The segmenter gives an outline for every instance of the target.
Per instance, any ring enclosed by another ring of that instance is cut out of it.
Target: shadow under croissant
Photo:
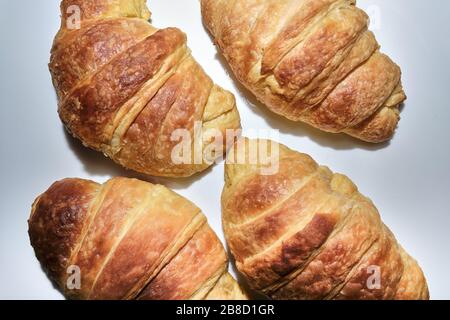
[[[63,298],[65,298],[63,293],[55,280],[47,276],[46,278],[50,283],[54,290],[58,292],[62,297]],[[46,270],[41,262],[37,262],[39,263],[39,268],[40,268],[43,275],[47,275],[47,270]]]
[[[376,151],[388,147],[393,140],[378,144],[374,144],[362,141],[342,133],[340,134],[328,133],[315,128],[305,123],[292,121],[271,111],[262,103],[244,86],[237,79],[223,55],[218,51],[215,57],[220,63],[224,69],[233,81],[236,90],[243,96],[253,113],[262,118],[270,127],[278,130],[284,134],[306,137],[324,147],[331,148],[335,150],[349,150],[357,148],[364,149],[370,151]],[[402,103],[400,110],[404,107]]]
[[[190,177],[174,178],[156,177],[139,173],[125,168],[121,166],[99,152],[84,146],[79,140],[75,138],[62,126],[69,147],[82,163],[83,163],[85,172],[91,175],[114,177],[120,176],[121,177],[133,178],[149,182],[155,184],[160,184],[172,189],[177,190],[186,189],[194,183],[199,181],[209,173],[211,172],[213,166],[200,173],[198,173]]]

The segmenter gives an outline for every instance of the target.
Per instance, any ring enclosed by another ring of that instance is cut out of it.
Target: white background
[[[199,1],[195,0],[154,0],[148,2],[153,15],[153,24],[158,27],[177,26],[186,32],[194,55],[216,82],[235,93],[244,128],[278,128],[281,132],[279,140],[290,147],[309,154],[319,162],[352,178],[364,194],[372,198],[377,205],[386,224],[391,227],[400,242],[421,264],[428,280],[432,299],[450,299],[450,155],[449,146],[450,100],[450,2],[445,0],[420,1],[416,0],[360,0],[360,6],[375,13],[375,31],[384,51],[402,66],[404,86],[409,98],[403,111],[399,129],[391,143],[377,146],[363,144],[345,136],[325,134],[309,127],[282,119],[253,104],[254,99],[243,93],[229,75],[201,22]],[[59,0],[0,0],[0,200],[0,299],[62,299],[61,295],[52,287],[36,260],[27,235],[27,221],[32,200],[56,180],[67,177],[89,178],[101,182],[113,176],[137,176],[122,169],[98,153],[88,150],[65,133],[56,112],[56,100],[47,66],[52,40],[59,26]],[[202,208],[214,228],[223,239],[220,218],[220,194],[223,184],[223,163],[203,174],[187,180],[150,180],[165,184],[193,201]]]

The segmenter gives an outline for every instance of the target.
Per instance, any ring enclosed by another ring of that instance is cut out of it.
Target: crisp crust
[[[111,126],[114,118],[126,101],[130,100],[146,82],[153,78],[160,69],[167,58],[178,48],[185,44],[185,36],[177,29],[165,29],[157,32],[119,55],[92,77],[90,81],[75,89],[62,103],[59,108],[61,118],[75,135],[81,139],[87,144],[99,150],[112,139],[112,135],[115,128]]]
[[[187,47],[185,34],[175,28],[158,30],[150,25],[147,20],[150,15],[144,0],[64,0],[61,5],[62,19],[61,29],[55,38],[49,66],[59,101],[59,114],[67,129],[86,146],[102,152],[116,162],[127,168],[146,174],[158,176],[185,177],[205,170],[226,152],[227,145],[210,160],[178,164],[172,157],[172,149],[181,142],[172,140],[172,133],[179,129],[193,133],[196,122],[200,129],[215,129],[223,133],[228,129],[240,129],[240,121],[234,98],[231,93],[220,88],[225,94],[223,99],[212,99],[218,88],[195,61]],[[73,5],[81,9],[81,21],[79,30],[70,26]],[[204,142],[202,151],[208,147],[209,142],[205,135]],[[191,154],[198,149],[191,145]],[[211,114],[215,115],[214,119],[210,119]]]
[[[224,286],[223,298],[232,297],[234,293],[238,299],[240,290],[234,279],[229,279],[224,283],[218,281],[227,271],[227,259],[225,250],[198,207],[184,198],[164,187],[133,179],[121,178],[113,178],[101,186],[93,182],[79,179],[67,179],[56,183],[35,201],[29,221],[29,231],[31,243],[39,260],[51,279],[55,282],[67,298],[76,299],[203,299],[215,288]],[[66,272],[69,266],[77,266],[81,273],[81,289],[72,290],[65,285],[71,275]],[[224,288],[234,284],[232,293]]]
[[[105,268],[105,263],[109,260],[111,252],[127,233],[129,226],[134,220],[143,206],[143,200],[146,199],[150,186],[146,183],[135,180],[116,178],[106,183],[101,194],[102,200],[98,207],[86,233],[80,243],[78,249],[71,258],[71,264],[79,267],[81,271],[81,280],[82,286],[81,290],[76,291],[76,295],[82,297],[89,297],[100,273]]]
[[[387,141],[393,136],[399,120],[399,106],[406,98],[401,86],[401,70],[393,61],[380,53],[378,44],[368,28],[369,19],[365,13],[356,7],[354,0],[239,0],[235,1],[213,0],[202,0],[202,13],[205,24],[239,80],[262,102],[271,110],[291,120],[304,122],[324,131],[336,133],[345,133],[365,141],[375,143]]]
[[[178,253],[180,249],[205,220],[197,207],[165,188],[157,186],[152,188],[146,196],[145,203],[131,222],[125,225],[127,229],[117,244],[110,249],[109,257],[103,264],[101,272],[97,274],[96,282],[90,294],[89,299],[114,299],[135,298],[145,285],[153,279],[157,273],[167,261],[171,261]],[[132,198],[136,204],[139,198]],[[115,275],[121,274],[120,279]],[[151,237],[148,235],[156,235]]]
[[[319,166],[308,156],[291,150],[280,144],[280,161],[279,170],[275,175],[262,176],[259,165],[227,163],[225,172],[226,182],[222,197],[223,222],[226,239],[240,272],[246,276],[251,287],[275,299],[428,299],[428,287],[422,271],[416,262],[403,250],[387,227],[383,223],[376,208],[371,201],[359,193],[357,187],[345,176],[331,172],[328,168]],[[380,268],[381,287],[368,286],[373,267]],[[236,144],[237,151],[248,153],[250,140],[245,139],[244,143]]]
[[[64,99],[71,90],[79,83],[85,81],[110,61],[117,55],[127,50],[155,32],[143,19],[126,19],[122,18],[120,19],[102,21],[98,23],[91,23],[82,29],[71,32],[59,38],[52,50],[51,60],[49,66],[52,75],[56,90],[60,99]]]
[[[376,113],[384,104],[391,95],[399,82],[400,76],[400,69],[392,63],[388,57],[379,53],[375,53],[367,62],[356,70],[343,81],[339,83],[329,96],[323,101],[321,105],[304,115],[306,121],[315,125],[319,124],[328,131],[333,132],[338,132],[358,125]]]
[[[93,182],[89,181],[73,179],[67,179],[54,183],[45,193],[38,197],[33,205],[31,216],[28,222],[29,226],[29,233],[31,244],[35,249],[36,256],[51,279],[59,285],[63,283],[63,277],[69,264],[71,255],[75,249],[86,223],[89,219],[89,209],[93,200],[99,192],[99,185]]]
[[[160,168],[162,174],[170,170],[174,172],[186,170],[182,165],[173,164],[171,169],[169,163],[165,163],[171,156],[172,149],[180,142],[171,139],[174,128],[189,128],[189,132],[193,137],[195,122],[201,118],[213,85],[212,80],[202,72],[200,67],[191,57],[182,62],[176,71],[159,90],[157,94],[151,99],[126,132],[124,136],[119,157],[131,160],[128,166],[139,171],[145,170],[145,168]],[[205,169],[205,165],[200,165],[196,168],[199,172]]]
[[[186,300],[190,298],[197,292],[202,290],[203,285],[209,285],[209,289],[203,290],[207,293],[218,279],[216,278],[225,271],[225,266],[227,259],[225,252],[222,245],[215,234],[208,225],[203,225],[180,251],[176,256],[139,295],[139,299],[146,300]],[[209,284],[210,279],[215,280],[213,283]]]

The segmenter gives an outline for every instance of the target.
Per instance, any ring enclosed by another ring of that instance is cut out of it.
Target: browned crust
[[[320,0],[318,1],[305,1],[297,6],[295,13],[287,23],[285,22],[283,28],[279,31],[279,35],[273,39],[266,49],[262,62],[262,70],[263,74],[267,74],[272,70],[280,63],[282,58],[288,54],[299,42],[303,33],[316,21],[317,16],[325,14],[335,0]]]
[[[206,222],[206,218],[194,204],[164,187],[133,179],[121,178],[113,178],[102,186],[90,181],[78,179],[67,179],[56,183],[35,201],[29,221],[29,231],[31,243],[39,260],[51,279],[54,280],[66,297],[73,299],[134,299],[139,297],[149,299],[174,299],[196,297],[202,300],[213,289],[227,269],[227,259],[223,246]],[[66,286],[69,275],[66,270],[70,266],[77,266],[81,273],[81,288],[73,290]],[[236,284],[235,293],[241,292]],[[230,280],[225,283],[230,286]]]
[[[238,0],[234,1],[212,0],[202,0],[202,14],[206,25],[239,80],[262,102],[271,110],[291,120],[305,122],[321,130],[336,133],[343,132],[362,140],[374,143],[384,142],[392,138],[399,120],[399,105],[407,98],[402,90],[393,90],[401,87],[400,69],[394,62],[378,52],[378,45],[371,32],[367,30],[369,21],[366,14],[355,6],[355,1],[349,0]],[[383,110],[383,116],[376,116]]]
[[[304,228],[274,247],[267,250],[261,254],[257,254],[242,263],[237,263],[238,267],[243,273],[252,279],[252,287],[265,293],[270,293],[270,285],[280,281],[294,271],[301,267],[316,250],[318,250],[331,234],[337,221],[338,217],[327,213],[323,214],[317,213],[312,219]]]
[[[224,272],[224,268],[227,258],[222,245],[213,231],[205,224],[201,229],[197,231],[193,237],[180,251],[177,255],[139,295],[139,299],[144,300],[185,300],[190,298],[199,290],[211,279]]]
[[[99,185],[93,182],[89,181],[73,179],[67,179],[54,183],[47,191],[37,198],[33,205],[31,216],[28,222],[29,226],[29,233],[31,244],[35,249],[36,256],[51,279],[55,281],[58,285],[62,285],[62,276],[64,275],[69,264],[70,258],[78,242],[85,224],[89,219],[89,210],[91,203],[99,191]]]
[[[304,116],[305,120],[313,124],[320,123],[322,127],[328,131],[337,132],[353,127],[363,122],[377,112],[393,92],[400,80],[400,69],[386,56],[376,52],[365,64],[356,70],[336,87],[322,103],[321,105]]]
[[[361,195],[354,184],[345,176],[333,173],[328,169],[311,162],[311,158],[280,145],[280,169],[274,176],[260,176],[259,164],[226,164],[226,183],[222,196],[223,219],[225,236],[238,268],[247,278],[251,287],[276,299],[428,299],[427,283],[419,266],[400,246],[390,231],[382,222],[377,210],[370,200]],[[374,266],[379,268],[381,275],[381,287],[371,287],[367,284]]]
[[[112,133],[115,128],[111,128],[114,117],[125,102],[135,95],[142,86],[157,73],[166,59],[178,48],[184,45],[186,36],[174,27],[158,31],[141,42],[122,53],[92,77],[88,83],[82,85],[75,90],[61,104],[59,110],[60,116],[71,132],[81,139],[87,144],[101,150],[103,144],[108,144],[112,138]]]
[[[108,63],[117,55],[135,45],[156,31],[151,28],[148,23],[140,19],[118,19],[114,20],[107,20],[87,26],[83,29],[77,30],[56,42],[52,50],[52,54],[49,67],[52,75],[56,90],[60,99],[64,99],[66,96],[75,85],[93,75],[98,70]],[[63,42],[64,46],[58,47]]]
[[[149,175],[177,177],[189,176],[205,170],[226,152],[226,148],[216,154],[214,159],[200,159],[203,163],[178,164],[173,161],[171,151],[176,143],[171,141],[171,135],[177,128],[193,132],[194,123],[198,122],[200,128],[213,128],[225,133],[227,129],[240,129],[239,114],[232,94],[216,86],[192,57],[186,45],[186,37],[180,30],[173,28],[158,30],[150,25],[147,20],[150,15],[144,0],[65,0],[61,3],[62,23],[53,45],[50,69],[59,100],[59,114],[67,129],[86,146],[102,152],[116,162],[127,168]],[[80,29],[73,29],[68,26],[71,6],[78,6],[82,12]],[[216,99],[215,92],[224,91],[224,98]],[[202,146],[206,151],[209,141]],[[209,118],[213,113],[214,119]]]
[[[147,203],[128,226],[126,233],[110,254],[101,271],[97,276],[96,282],[88,298],[95,299],[122,299],[130,297],[135,297],[152,278],[167,256],[171,259],[178,254],[179,247],[185,244],[198,226],[193,222],[195,217],[200,213],[197,207],[162,187],[158,187],[147,194]],[[192,229],[187,234],[183,233],[187,228]]]
[[[144,171],[148,168],[158,168],[160,173],[171,172],[182,172],[188,170],[185,165],[176,165],[169,161],[173,149],[179,142],[171,139],[174,130],[189,128],[189,132],[194,136],[195,121],[201,121],[213,84],[210,78],[203,73],[201,68],[191,57],[181,63],[177,70],[159,90],[157,94],[151,99],[127,131],[123,139],[120,153],[115,157],[128,160],[128,166],[138,171]],[[202,169],[197,168],[200,172]]]
[[[367,25],[366,16],[362,11],[341,9],[334,11],[330,14],[328,19],[324,21],[322,26],[313,32],[303,41],[288,52],[280,62],[273,68],[275,77],[281,86],[299,90],[304,87],[320,74],[337,54],[348,46],[352,44],[361,31],[365,29]],[[346,24],[342,23],[342,19],[347,19]]]
[[[324,299],[329,298],[338,287],[342,286],[353,266],[357,265],[364,255],[375,242],[379,236],[374,226],[381,223],[371,215],[367,215],[364,207],[355,207],[344,213],[346,220],[342,220],[340,225],[336,226],[334,233],[322,247],[313,260],[305,266],[303,270],[297,274],[290,277],[290,281],[285,281],[281,287],[276,288],[272,294],[273,298],[280,299],[287,297],[290,299]]]

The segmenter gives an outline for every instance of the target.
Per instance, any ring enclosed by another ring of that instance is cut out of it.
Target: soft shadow
[[[278,130],[282,133],[295,136],[305,137],[319,144],[319,145],[337,150],[349,150],[357,148],[373,151],[383,149],[389,146],[391,141],[378,144],[374,144],[365,142],[344,134],[335,134],[322,131],[304,123],[292,121],[270,111],[265,105],[258,101],[254,95],[243,85],[238,81],[223,55],[217,52],[215,57],[220,63],[232,80],[236,90],[240,92],[254,114],[262,118],[269,126]]]
[[[118,177],[118,176],[132,178],[150,182],[154,184],[161,184],[172,189],[178,190],[185,189],[192,185],[195,182],[199,181],[207,175],[213,169],[211,167],[202,172],[186,178],[172,178],[156,177],[143,174],[127,169],[121,166],[105,156],[101,153],[86,147],[77,139],[75,138],[63,128],[63,130],[70,149],[80,160],[83,163],[85,172],[91,175]]]
[[[57,280],[52,279],[49,275],[46,268],[45,268],[43,264],[39,261],[39,266],[42,272],[42,273],[46,275],[47,279],[51,284],[53,288],[61,294],[63,298],[67,300],[67,299],[64,294],[64,293],[59,286],[56,281]]]

